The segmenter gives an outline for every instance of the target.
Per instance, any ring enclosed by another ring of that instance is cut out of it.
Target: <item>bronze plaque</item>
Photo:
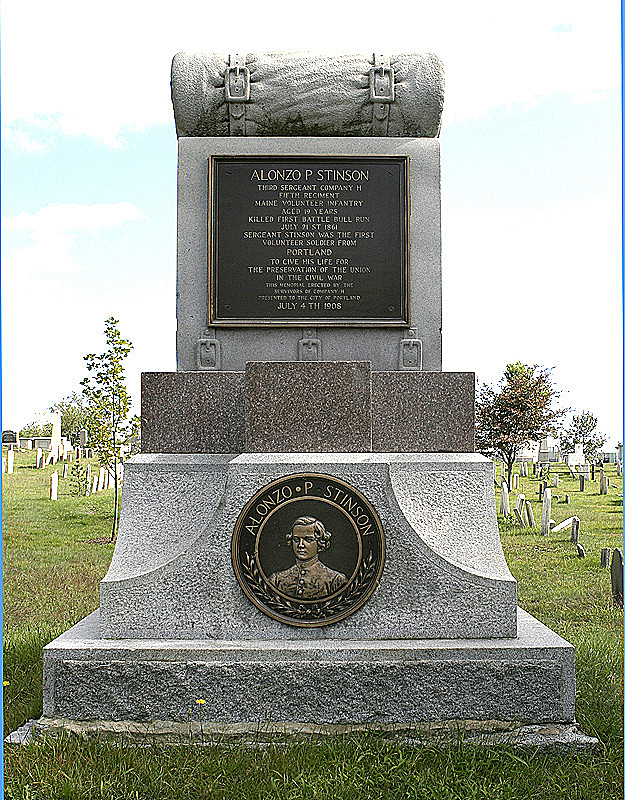
[[[305,627],[323,626],[345,618],[362,606],[379,584],[385,557],[384,535],[380,521],[372,505],[362,494],[345,482],[330,476],[312,473],[291,475],[270,483],[253,496],[238,518],[232,540],[232,563],[238,581],[246,596],[262,611],[273,618],[290,625]]]
[[[211,156],[209,172],[210,244],[210,322],[221,325],[409,325],[408,249],[408,156],[221,156]]]

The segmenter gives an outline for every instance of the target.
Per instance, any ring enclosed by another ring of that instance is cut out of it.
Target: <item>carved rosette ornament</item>
[[[265,486],[250,499],[238,518],[232,540],[232,561],[235,574],[244,594],[265,614],[286,624],[302,627],[318,627],[338,621],[352,614],[366,602],[380,582],[385,556],[384,533],[375,509],[361,493],[345,482],[323,474],[310,473],[286,476]]]

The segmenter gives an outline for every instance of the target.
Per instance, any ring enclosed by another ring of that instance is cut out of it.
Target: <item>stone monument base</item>
[[[188,726],[190,706],[197,719],[196,699],[203,699],[202,718],[206,733],[240,734],[271,726],[284,733],[305,730],[334,732],[346,729],[408,729],[421,723],[441,723],[447,721],[488,722],[484,729],[496,729],[506,722],[522,725],[574,723],[574,647],[519,608],[516,638],[492,639],[337,640],[312,638],[308,640],[113,640],[100,638],[99,610],[94,612],[44,648],[44,726],[74,729],[82,723],[132,732],[140,722],[148,725],[145,731]]]

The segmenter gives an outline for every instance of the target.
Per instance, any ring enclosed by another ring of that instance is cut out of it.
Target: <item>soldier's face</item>
[[[297,558],[304,561],[312,558],[317,555],[318,547],[313,525],[298,525],[293,528],[292,537],[292,544],[294,552]]]

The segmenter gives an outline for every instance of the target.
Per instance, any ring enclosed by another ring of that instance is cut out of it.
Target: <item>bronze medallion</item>
[[[379,583],[385,559],[385,543],[381,523],[371,503],[359,492],[344,481],[322,474],[295,474],[272,482],[256,493],[246,505],[237,521],[232,540],[232,564],[238,581],[247,597],[262,611],[274,619],[294,626],[316,627],[333,623],[350,615],[365,603]]]

